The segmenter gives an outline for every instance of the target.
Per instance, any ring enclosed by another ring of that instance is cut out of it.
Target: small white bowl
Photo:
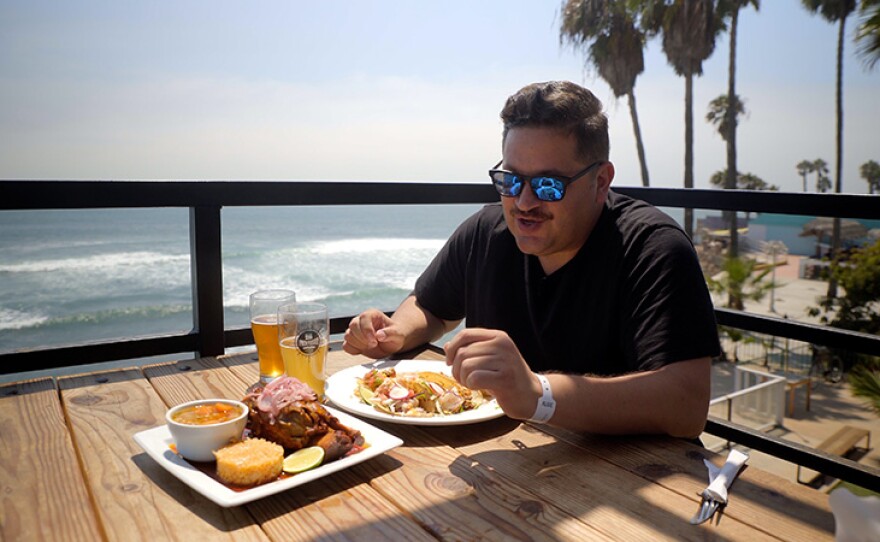
[[[228,444],[241,440],[248,416],[248,407],[240,401],[224,399],[203,399],[180,404],[168,410],[165,417],[167,425],[176,445],[178,453],[185,458],[193,461],[206,462],[216,461],[213,452]],[[214,404],[222,403],[236,406],[241,410],[241,414],[231,420],[215,424],[195,425],[176,422],[171,418],[175,413],[185,408],[201,404]]]

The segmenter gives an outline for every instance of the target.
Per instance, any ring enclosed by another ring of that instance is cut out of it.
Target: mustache
[[[529,212],[524,212],[514,208],[511,211],[511,216],[516,219],[531,220],[533,221],[538,220],[548,220],[553,218],[551,214],[544,212],[539,211]]]

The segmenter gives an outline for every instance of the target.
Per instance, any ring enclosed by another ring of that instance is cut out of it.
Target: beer
[[[258,353],[260,376],[263,381],[267,382],[283,374],[285,369],[279,346],[279,328],[276,314],[257,315],[251,322],[251,326]]]
[[[328,348],[328,342],[318,333],[308,330],[298,335],[287,337],[280,341],[280,349],[284,364],[284,369],[287,375],[296,378],[306,384],[315,391],[319,399],[323,398],[325,382],[324,369]]]
[[[276,289],[274,290],[263,290],[252,293],[249,297],[249,311],[251,322],[251,326],[259,358],[260,380],[261,384],[267,384],[285,372],[278,342],[280,336],[277,315],[277,310],[279,306],[290,303],[295,303],[295,293],[291,290]]]

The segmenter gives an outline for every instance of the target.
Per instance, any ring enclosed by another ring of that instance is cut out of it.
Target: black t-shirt
[[[644,202],[610,192],[604,209],[591,235],[572,260],[550,275],[545,275],[536,257],[522,254],[506,225],[500,204],[487,205],[460,226],[418,280],[414,292],[419,303],[437,317],[447,320],[466,319],[466,325],[507,331],[532,369],[580,374],[612,375],[655,369],[672,362],[717,355],[720,349],[712,304],[694,248],[681,228],[668,216]]]

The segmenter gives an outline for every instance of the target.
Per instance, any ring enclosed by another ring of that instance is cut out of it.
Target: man
[[[609,156],[607,121],[600,102],[590,91],[567,81],[528,85],[508,99],[501,114],[503,125],[502,161],[489,173],[502,198],[500,204],[488,205],[461,225],[416,283],[415,289],[390,318],[377,310],[369,310],[354,318],[345,334],[344,350],[378,359],[437,339],[466,319],[467,327],[445,345],[446,359],[456,379],[468,387],[490,390],[507,416],[552,424],[573,430],[611,434],[658,433],[689,438],[697,437],[704,428],[710,395],[710,358],[720,351],[711,302],[692,244],[674,221],[648,204],[608,191],[615,172]]]

